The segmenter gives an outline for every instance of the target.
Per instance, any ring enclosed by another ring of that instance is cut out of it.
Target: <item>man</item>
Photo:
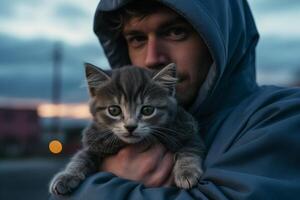
[[[143,67],[157,69],[171,62],[176,63],[179,79],[177,89],[177,97],[181,105],[196,117],[200,124],[200,129],[207,147],[207,153],[204,163],[204,173],[198,185],[190,190],[181,190],[172,186],[172,154],[161,145],[156,145],[149,149],[144,149],[138,146],[129,146],[123,149],[117,154],[106,159],[100,169],[111,173],[102,172],[88,178],[74,194],[64,199],[83,199],[87,200],[98,199],[209,199],[298,199],[300,194],[300,160],[298,156],[300,149],[300,90],[295,88],[281,88],[273,86],[258,87],[255,78],[255,49],[258,39],[258,33],[246,0],[177,0],[145,1],[113,0],[102,0],[99,4],[95,17],[95,31],[113,68],[131,63]]]

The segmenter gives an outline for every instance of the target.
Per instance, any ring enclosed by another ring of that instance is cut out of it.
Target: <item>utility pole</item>
[[[62,76],[62,45],[60,42],[56,42],[54,45],[52,57],[53,59],[53,65],[52,84],[52,101],[53,105],[59,105],[61,102],[61,96]],[[56,134],[58,137],[58,135],[61,131],[61,126],[60,117],[58,116],[54,116],[53,118],[52,125],[51,123],[52,127],[53,134]]]

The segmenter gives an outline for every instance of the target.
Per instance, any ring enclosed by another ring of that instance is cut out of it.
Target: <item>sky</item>
[[[54,45],[60,43],[63,57],[62,64],[62,101],[67,102],[81,102],[87,100],[87,88],[85,87],[83,62],[89,62],[104,68],[108,68],[108,64],[92,28],[94,12],[99,0],[84,1],[80,0],[0,0],[0,102],[19,98],[31,100],[46,101],[51,99],[52,61]],[[257,50],[257,77],[259,84],[274,84],[286,86],[300,79],[300,0],[249,0],[260,35],[260,40]]]

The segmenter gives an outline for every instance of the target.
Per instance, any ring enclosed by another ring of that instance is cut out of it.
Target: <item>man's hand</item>
[[[150,187],[170,186],[173,185],[174,180],[172,171],[174,162],[173,154],[166,149],[162,144],[158,144],[152,145],[149,149],[138,144],[134,145],[130,145],[122,149],[115,155],[105,158],[100,169],[102,171],[110,172],[120,177],[131,180],[142,182],[145,186]]]

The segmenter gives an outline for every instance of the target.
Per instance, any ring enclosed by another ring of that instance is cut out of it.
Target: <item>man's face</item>
[[[155,12],[143,18],[135,17],[130,18],[124,25],[123,34],[127,42],[129,54],[132,64],[143,67],[153,69],[160,69],[170,63],[175,63],[177,66],[177,73],[179,80],[176,88],[177,98],[180,104],[186,107],[190,105],[194,100],[201,85],[205,79],[210,66],[212,62],[212,60],[207,47],[194,28],[175,12],[167,8],[160,8]]]

